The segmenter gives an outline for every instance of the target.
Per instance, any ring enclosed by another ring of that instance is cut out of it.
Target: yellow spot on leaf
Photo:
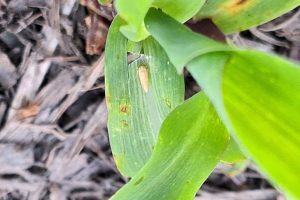
[[[113,153],[113,158],[118,168],[122,168],[124,163],[124,158],[126,157],[122,156],[118,156],[114,154]]]
[[[143,175],[142,177],[141,177],[136,181],[132,184],[137,185],[139,184],[143,181],[144,177]]]
[[[130,106],[126,103],[122,104],[121,104],[119,108],[119,110],[121,114],[125,114],[125,115],[129,114],[130,110]]]
[[[123,128],[124,129],[129,127],[129,125],[127,121],[125,120],[121,120],[121,128]]]
[[[108,106],[110,106],[111,102],[111,98],[110,95],[106,94],[106,95],[105,99]]]
[[[231,14],[234,15],[246,8],[249,8],[252,3],[257,2],[253,0],[228,0],[230,1],[225,1],[225,3],[221,5],[221,9],[224,9],[226,12]]]
[[[164,99],[166,104],[169,108],[172,108],[171,100],[167,97]]]

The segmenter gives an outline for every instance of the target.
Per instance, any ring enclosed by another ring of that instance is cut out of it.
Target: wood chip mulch
[[[0,199],[7,200],[48,200],[80,200],[87,199],[106,200],[128,180],[119,174],[113,162],[108,140],[106,123],[107,119],[107,111],[105,102],[104,77],[104,49],[108,28],[115,14],[113,5],[101,6],[94,0],[0,0]],[[198,194],[197,200],[276,200],[283,199],[282,195],[271,186],[251,162],[232,166],[220,164],[204,185]],[[294,60],[299,61],[300,31],[300,13],[298,8],[284,16],[267,24],[245,32],[228,36],[232,41],[241,46],[258,48],[279,53]],[[191,80],[188,87],[196,91],[200,88]]]

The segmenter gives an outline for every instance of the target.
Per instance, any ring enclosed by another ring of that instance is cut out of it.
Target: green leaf
[[[223,155],[222,156],[222,161],[226,163],[235,163],[240,162],[246,160],[246,158],[240,149],[238,145],[234,140],[235,139],[231,138],[227,147]]]
[[[300,0],[289,0],[285,1],[281,0],[208,0],[196,16],[196,18],[210,18],[220,27],[223,32],[228,33],[237,32],[248,29],[254,26],[256,26],[271,20],[287,12],[300,5]]]
[[[149,158],[156,143],[157,137],[161,123],[169,113],[172,110],[178,105],[183,102],[184,96],[184,88],[183,77],[178,74],[157,42],[150,38],[140,43],[135,43],[129,42],[119,31],[120,26],[124,25],[123,19],[116,17],[109,31],[105,54],[106,66],[105,70],[106,86],[106,97],[108,108],[108,129],[113,155],[117,165],[122,174],[126,176],[132,176],[136,174]],[[131,60],[133,56],[137,60]],[[131,52],[127,58],[128,51]],[[144,54],[139,54],[141,50]]]
[[[125,20],[126,24],[124,23],[120,29],[123,34],[128,38],[133,41],[137,42],[146,39],[149,35],[145,27],[144,22],[144,18],[145,16],[152,4],[153,0],[138,0],[140,1],[132,0],[116,0],[115,2],[115,6],[117,10],[120,17],[124,20]]]
[[[149,161],[135,177],[112,197],[112,200],[186,200],[192,200],[201,185],[212,171],[218,162],[223,153],[224,149],[226,148],[229,137],[224,126],[218,117],[212,105],[208,99],[203,93],[199,93],[174,110],[165,120],[161,128],[157,144]]]
[[[246,159],[239,161],[235,161],[235,162],[231,164],[231,168],[226,168],[221,172],[223,173],[227,176],[234,177],[246,171],[250,163],[250,161]]]
[[[113,1],[111,0],[98,0],[99,3],[105,5],[107,5],[111,3]]]
[[[205,2],[205,0],[190,0],[188,3],[184,0],[154,0],[153,5],[154,7],[159,8],[164,12],[180,22],[185,22],[195,15],[198,12]]]
[[[176,68],[178,72],[182,72],[184,66],[191,60],[199,56],[210,52],[221,51],[229,51],[233,49],[228,46],[212,40],[202,35],[197,34],[193,32],[189,29],[173,19],[167,16],[163,13],[156,9],[151,8],[146,17],[145,22],[148,30],[155,38],[164,48],[170,59]],[[164,26],[167,25],[168,29]]]
[[[234,138],[245,153],[251,157],[271,180],[282,189],[291,197],[295,199],[300,199],[299,181],[300,161],[300,113],[300,68],[296,65],[276,56],[261,52],[252,50],[237,50],[209,53],[203,54],[195,59],[187,59],[188,64],[188,69],[196,80],[201,86],[214,104],[218,113]],[[189,47],[197,42],[193,34],[187,31],[178,38],[177,30],[183,30],[182,25],[157,11],[153,10],[153,13],[146,17],[146,23],[149,30],[155,39],[164,47],[172,62],[178,57],[188,54],[192,54]],[[152,29],[156,22],[151,20],[155,15],[161,24],[160,29]],[[164,32],[169,34],[169,38],[165,38]],[[175,41],[176,37],[178,42],[171,43],[167,41]],[[185,41],[186,48],[182,45],[182,41]]]
[[[183,0],[138,0],[140,1],[134,0],[116,0],[115,5],[118,12],[122,19],[127,23],[121,27],[121,32],[129,39],[136,42],[146,39],[149,35],[145,27],[144,23],[144,19],[148,11],[152,6],[160,9],[171,16],[175,19],[183,23],[195,15],[199,11],[203,4],[204,4],[205,0],[190,0],[188,4]]]
[[[192,75],[201,86],[206,86],[203,88],[207,95],[211,97],[211,99],[223,120],[227,122],[227,126],[230,127],[230,123],[227,119],[226,114],[223,109],[223,103],[221,93],[216,91],[221,91],[222,70],[221,70],[220,66],[224,66],[228,59],[230,55],[226,53],[222,52],[218,52],[216,53],[211,53],[203,55],[191,61],[188,65],[188,69]],[[233,138],[231,138],[228,146],[222,157],[222,161],[232,163],[238,162],[246,159],[240,148]],[[204,67],[198,67],[202,65]]]
[[[298,199],[300,198],[299,184],[300,156],[300,97],[299,93],[300,89],[300,71],[299,67],[275,56],[253,51],[242,51],[237,53],[228,62],[224,67],[223,83],[222,85],[224,105],[239,140],[247,149],[257,163],[264,171],[271,178],[283,189]]]
[[[228,55],[223,55],[226,53],[220,53],[203,56],[194,60],[189,64],[188,68],[196,79],[207,92],[217,108],[224,121],[231,132],[239,143],[246,151],[264,172],[267,176],[271,178],[275,184],[279,186],[291,196],[300,198],[300,193],[298,188],[300,164],[299,160],[300,154],[300,119],[299,115],[300,105],[300,96],[298,92],[300,89],[300,68],[294,64],[284,60],[276,56],[256,51],[237,51]],[[212,56],[217,56],[221,59],[226,59],[226,62],[213,62],[209,65],[205,65],[203,60],[207,59],[207,64]],[[209,85],[219,83],[219,86],[213,88]],[[218,71],[221,76],[215,76],[214,72]]]

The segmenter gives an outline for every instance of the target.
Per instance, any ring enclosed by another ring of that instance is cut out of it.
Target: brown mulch
[[[109,146],[106,125],[107,113],[104,94],[104,66],[103,53],[108,27],[115,14],[112,6],[99,6],[96,0],[21,0],[0,0],[0,199],[32,200],[47,199],[55,200],[74,199],[107,199],[127,181],[118,172],[114,164]],[[282,198],[279,192],[272,188],[251,162],[233,166],[221,164],[210,177],[199,192],[198,200],[248,200],[252,199],[269,200]],[[265,25],[227,37],[240,46],[253,47],[275,52],[298,61],[300,40],[300,13],[297,9],[284,16]],[[188,77],[188,92],[195,92],[200,88]]]

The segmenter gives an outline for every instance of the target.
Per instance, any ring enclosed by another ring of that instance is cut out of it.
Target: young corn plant
[[[117,167],[124,176],[131,177],[130,181],[111,198],[117,200],[192,200],[201,185],[220,161],[233,163],[246,159],[252,159],[273,184],[284,192],[289,199],[300,200],[300,92],[300,68],[294,63],[275,55],[251,49],[242,49],[235,46],[218,42],[198,33],[193,32],[182,23],[191,18],[198,19],[209,18],[225,33],[237,32],[266,22],[300,5],[300,0],[192,0],[188,2],[181,0],[115,0],[115,6],[118,12],[109,30],[105,53],[106,96],[108,108],[108,129],[113,154]],[[184,82],[182,73],[185,66],[203,90],[184,102]]]

